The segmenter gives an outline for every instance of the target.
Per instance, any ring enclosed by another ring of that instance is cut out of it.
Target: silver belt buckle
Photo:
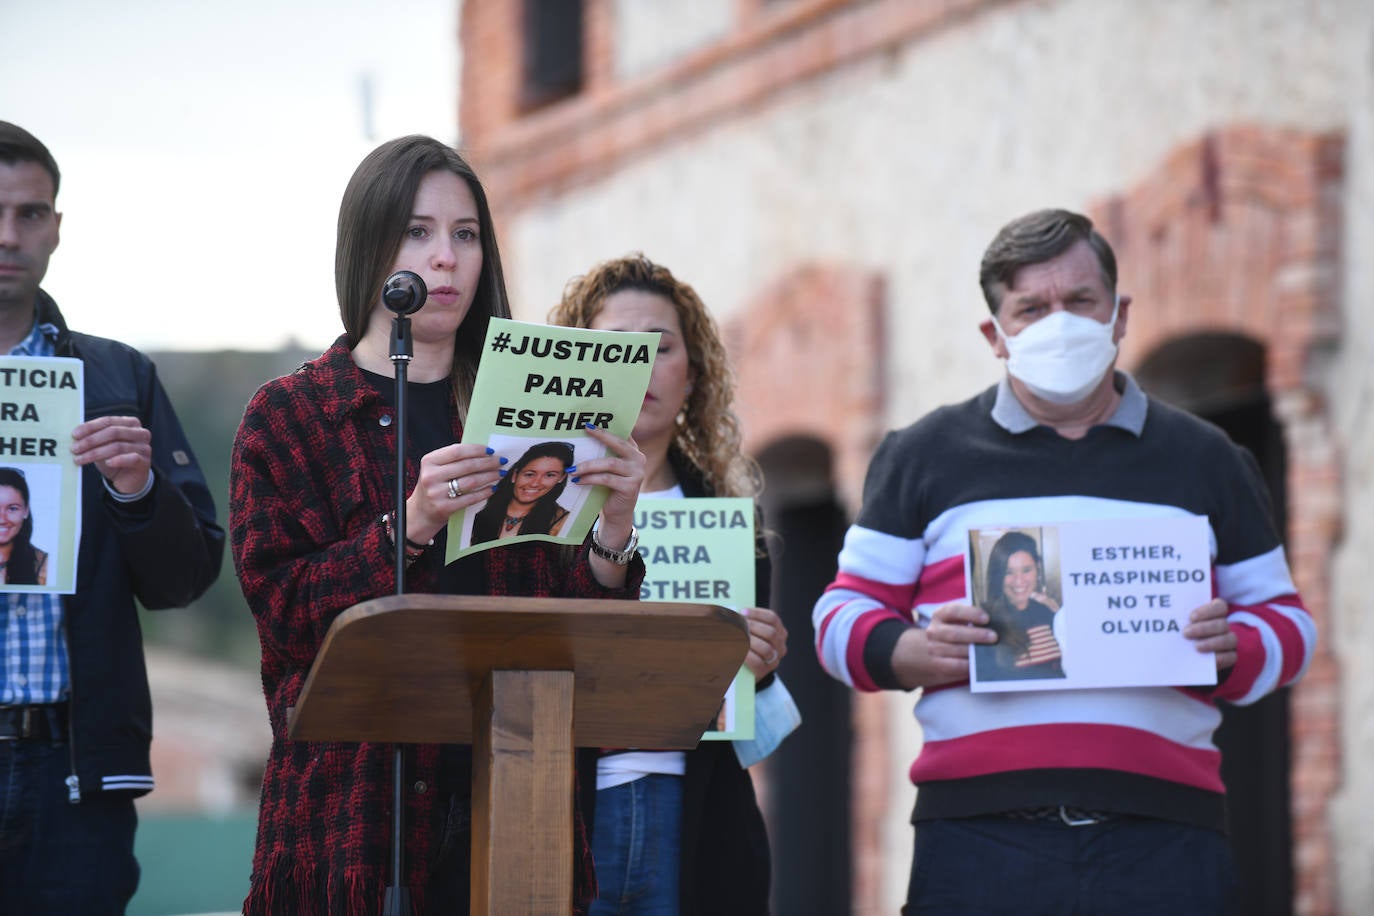
[[[1065,825],[1072,827],[1088,826],[1097,824],[1102,822],[1103,818],[1095,816],[1091,816],[1079,818],[1070,816],[1066,806],[1061,804],[1058,808],[1060,818]]]

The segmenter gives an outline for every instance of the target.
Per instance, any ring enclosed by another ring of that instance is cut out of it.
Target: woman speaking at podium
[[[642,560],[616,555],[631,541],[633,512],[645,461],[634,444],[599,430],[592,433],[609,451],[579,467],[580,480],[609,488],[594,539],[576,549],[542,542],[513,544],[442,564],[444,528],[451,513],[485,500],[502,476],[501,461],[480,444],[458,444],[489,318],[510,316],[493,225],[484,190],[468,164],[452,149],[428,137],[409,136],[386,143],[363,159],[344,192],[338,220],[335,280],[344,333],[323,355],[261,388],[248,405],[235,441],[231,472],[231,539],[239,579],[259,629],[263,680],[273,739],[264,779],[247,914],[378,913],[388,884],[393,752],[391,744],[294,742],[287,738],[287,718],[332,620],[357,602],[395,594],[395,540],[405,543],[408,591],[454,594],[636,598],[643,575]],[[416,912],[467,913],[469,905],[470,747],[414,746],[408,765],[404,880]],[[388,511],[395,506],[394,373],[389,353],[392,318],[381,299],[385,278],[402,269],[419,274],[430,293],[412,319],[414,359],[409,363],[406,528],[400,531]],[[574,891],[582,903],[591,893],[590,857],[579,840]]]

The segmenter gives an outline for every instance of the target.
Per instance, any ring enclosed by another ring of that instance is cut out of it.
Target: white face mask
[[[1119,305],[1119,295],[1115,300],[1111,318],[1104,324],[1093,319],[1066,311],[1057,311],[1025,327],[1016,336],[1007,336],[994,316],[993,323],[1008,352],[1007,366],[1010,374],[1021,382],[1037,397],[1056,404],[1071,404],[1082,400],[1095,388],[1118,354],[1113,337]]]

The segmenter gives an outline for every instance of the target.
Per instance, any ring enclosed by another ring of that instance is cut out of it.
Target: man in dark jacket
[[[138,884],[139,867],[132,854],[136,821],[133,799],[153,788],[149,758],[151,705],[135,599],[150,609],[184,606],[199,597],[218,575],[224,546],[213,500],[150,360],[122,343],[69,331],[54,301],[38,287],[59,240],[60,215],[54,205],[61,175],[44,145],[18,126],[0,121],[0,355],[80,358],[84,371],[85,421],[73,430],[71,452],[81,468],[81,529],[75,594],[0,592],[0,904],[0,912],[34,914],[123,913]]]

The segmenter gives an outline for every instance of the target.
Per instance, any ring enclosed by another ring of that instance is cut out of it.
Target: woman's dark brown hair
[[[551,441],[532,445],[515,463],[498,483],[483,509],[475,515],[470,543],[475,544],[498,539],[503,521],[513,498],[519,474],[529,464],[538,458],[551,457],[561,461],[565,472],[575,462],[574,447],[567,442]],[[557,502],[568,483],[566,473],[564,477],[537,501],[520,524],[520,534],[547,534],[554,523],[555,516],[561,508]]]
[[[468,183],[477,207],[483,264],[472,304],[456,336],[452,380],[460,417],[465,417],[490,317],[511,317],[492,217],[484,190],[473,169],[454,149],[430,137],[413,135],[386,142],[368,155],[356,169],[344,193],[339,211],[335,265],[336,292],[349,347],[356,347],[366,331],[372,313],[380,301],[382,285],[394,265],[413,210],[416,193],[423,178],[433,171],[450,171]]]
[[[1015,553],[1022,552],[1029,554],[1035,564],[1038,578],[1043,576],[1043,567],[1037,543],[1030,535],[1017,531],[1010,531],[1000,537],[991,549],[987,563],[986,593],[983,608],[989,615],[989,625],[998,635],[997,652],[1009,663],[1026,651],[1030,644],[1028,632],[1005,597],[1003,585],[1010,559]]]
[[[31,543],[33,524],[31,511],[25,518],[18,533],[11,543],[11,549],[7,560],[5,581],[10,584],[37,584],[37,554]],[[15,489],[20,495],[26,508],[30,505],[30,493],[26,478],[21,471],[10,467],[0,467],[0,487],[9,487]]]

